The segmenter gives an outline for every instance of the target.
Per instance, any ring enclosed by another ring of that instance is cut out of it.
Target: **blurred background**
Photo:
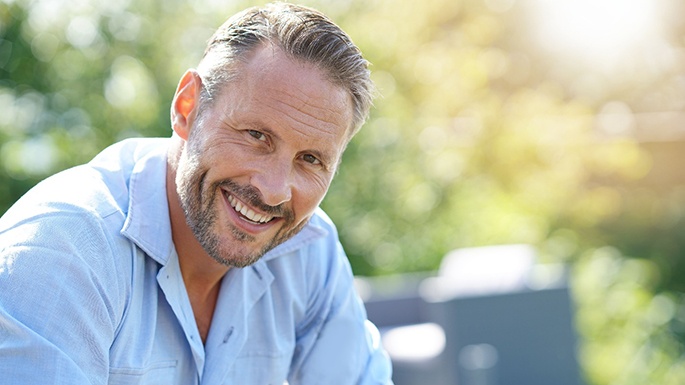
[[[590,385],[685,384],[685,198],[685,69],[685,3],[676,0],[302,0],[328,14],[349,33],[370,61],[380,95],[367,125],[349,146],[341,169],[323,205],[336,224],[356,275],[362,278],[434,273],[451,250],[505,244],[525,244],[535,248],[537,263],[567,265],[578,360],[584,381]],[[0,214],[36,182],[52,173],[86,161],[112,142],[130,136],[169,136],[169,105],[177,82],[186,68],[195,66],[212,31],[236,11],[265,1],[207,0],[0,0]]]

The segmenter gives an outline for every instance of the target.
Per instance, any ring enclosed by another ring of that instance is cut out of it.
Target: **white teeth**
[[[230,194],[228,199],[231,206],[238,212],[244,216],[248,219],[253,222],[260,223],[264,223],[268,222],[274,218],[264,214],[258,214],[253,211],[245,206],[231,195]]]

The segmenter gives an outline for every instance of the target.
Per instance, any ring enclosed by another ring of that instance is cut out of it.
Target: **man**
[[[390,384],[390,364],[354,290],[351,271],[330,221],[318,207],[336,171],[346,145],[365,120],[369,110],[372,88],[365,60],[343,31],[321,14],[308,8],[279,3],[246,10],[228,20],[214,35],[198,68],[188,70],[180,80],[171,108],[172,138],[163,139],[132,139],[113,145],[88,163],[50,177],[26,194],[0,219],[0,371],[3,384],[284,384]]]

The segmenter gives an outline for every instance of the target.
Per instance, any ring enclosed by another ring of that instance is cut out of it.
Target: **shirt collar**
[[[128,212],[121,233],[133,242],[152,258],[164,266],[174,250],[172,240],[170,219],[168,209],[168,201],[166,193],[166,169],[167,165],[166,146],[159,146],[153,150],[137,160],[131,174],[129,185],[129,203]],[[293,237],[265,254],[262,260],[266,261],[301,248],[319,238],[326,236],[328,232],[322,224],[322,211],[318,208],[312,217],[302,230]]]
[[[305,226],[295,236],[266,253],[261,260],[268,261],[281,255],[289,253],[301,248],[306,245],[318,239],[326,236],[328,232],[324,227],[319,224],[320,219],[319,215],[321,210],[317,209],[315,213]]]
[[[121,233],[133,242],[152,258],[163,265],[167,262],[173,250],[170,219],[168,209],[168,202],[166,192],[166,154],[167,146],[159,146],[135,161],[129,182],[129,199],[127,216],[122,229]]]

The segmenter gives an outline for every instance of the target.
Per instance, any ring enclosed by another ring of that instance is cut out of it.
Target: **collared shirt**
[[[201,340],[181,274],[171,234],[165,186],[167,139],[130,139],[111,146],[87,164],[58,173],[35,186],[0,219],[0,377],[5,384],[157,384],[202,385],[227,384],[332,384],[390,384],[390,361],[380,346],[377,329],[366,320],[365,310],[354,289],[351,269],[342,249],[334,226],[319,209],[300,233],[269,252],[251,267],[230,269],[222,282],[212,324],[205,345]]]

